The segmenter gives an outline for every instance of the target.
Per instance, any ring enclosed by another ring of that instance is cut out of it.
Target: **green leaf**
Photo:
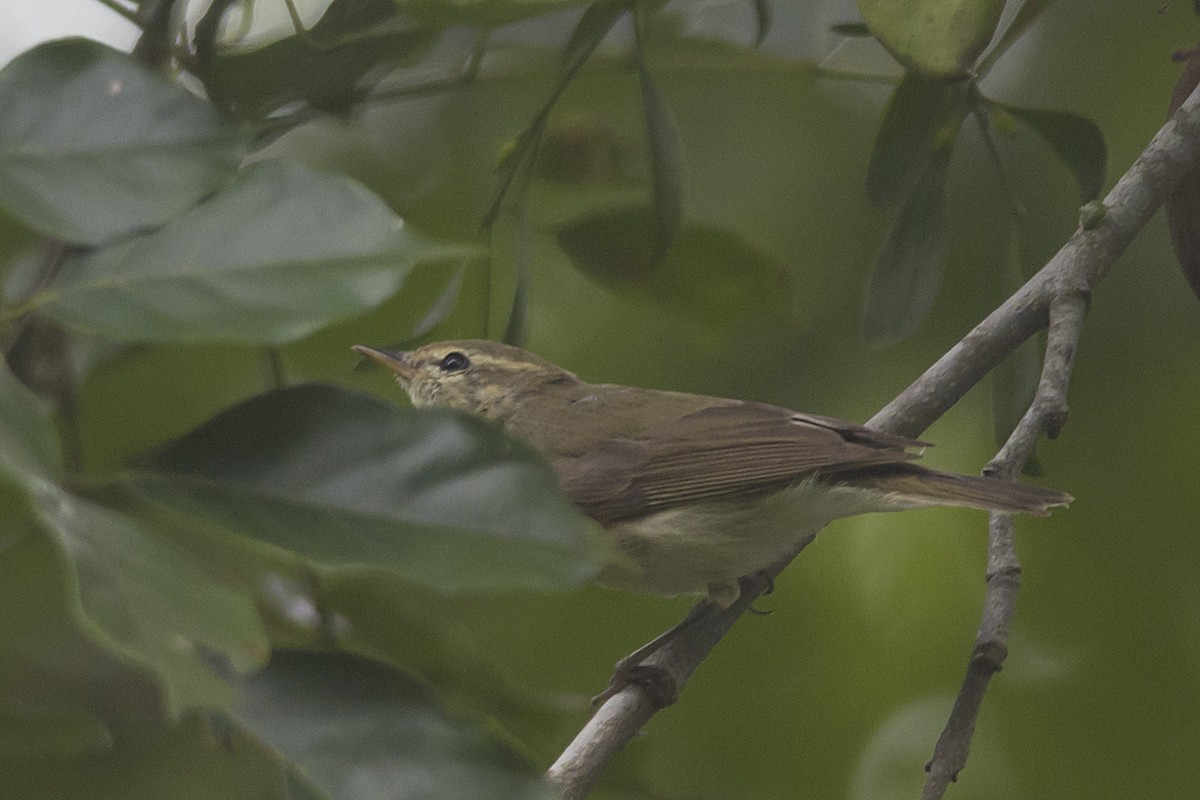
[[[977,59],[993,37],[1006,0],[857,0],[857,4],[867,26],[884,47],[906,68],[930,77],[956,79],[968,77]]]
[[[6,365],[0,364],[0,469],[17,478],[27,478],[33,475],[48,477],[59,474],[62,467],[58,433],[48,410],[40,399],[11,373]]]
[[[1004,54],[1013,43],[1020,39],[1029,28],[1051,4],[1054,0],[1023,0],[1018,10],[988,55],[980,65],[980,74],[986,74],[993,62]]]
[[[256,119],[295,101],[304,101],[316,108],[338,114],[347,113],[370,89],[392,69],[411,64],[423,57],[441,34],[437,28],[414,25],[393,0],[334,0],[312,29],[257,48],[223,47],[217,50],[210,69],[202,76],[210,96],[219,106],[243,118]]]
[[[695,314],[709,320],[724,321],[754,319],[780,323],[787,321],[791,307],[791,290],[787,271],[778,260],[736,233],[700,223],[685,223],[677,235],[673,246],[663,262],[656,266],[652,258],[657,226],[653,211],[641,206],[626,206],[587,214],[566,222],[557,231],[558,244],[582,273],[613,292],[648,298],[665,307]]]
[[[894,90],[877,135],[868,170],[866,186],[868,196],[876,205],[888,205],[907,198],[930,169],[933,162],[952,150],[962,123],[968,111],[968,95],[966,84],[951,84],[908,73]]]
[[[944,151],[935,157],[905,203],[881,251],[868,286],[863,316],[863,336],[869,346],[884,346],[904,339],[916,330],[932,308],[940,285],[945,228],[945,198],[949,153]]]
[[[396,4],[404,11],[422,22],[440,27],[465,25],[480,26],[496,26],[541,16],[582,4],[586,0],[395,0]]]
[[[588,580],[595,570],[591,523],[574,510],[558,487],[555,474],[530,449],[481,419],[445,410],[396,409],[378,400],[329,386],[307,385],[270,392],[226,411],[166,447],[145,469],[127,476],[134,490],[152,502],[209,520],[247,537],[292,551],[326,565],[390,569],[408,581],[444,592],[572,586]]]
[[[104,636],[109,646],[152,667],[165,683],[169,708],[175,713],[186,708],[223,705],[231,700],[230,687],[212,666],[213,655],[219,655],[235,670],[248,670],[263,663],[269,648],[253,601],[246,595],[210,580],[189,556],[174,548],[137,519],[55,489],[43,487],[36,498],[41,521],[57,538],[76,569],[79,599],[84,615]]]
[[[19,56],[0,72],[0,186],[0,207],[39,231],[75,243],[96,245],[137,229],[163,224],[221,186],[232,176],[245,152],[245,142],[206,102],[141,65],[131,57],[88,39],[68,39],[43,44]]]
[[[1013,116],[1032,128],[1051,147],[1072,173],[1085,200],[1096,198],[1103,188],[1106,179],[1107,161],[1107,148],[1103,134],[1096,124],[1083,116],[1068,112],[1029,108],[1001,103],[988,100],[990,108]]]
[[[769,33],[773,20],[773,12],[769,0],[752,0],[755,15],[756,25],[755,46],[761,45]]]
[[[431,244],[408,232],[382,200],[352,180],[294,165],[266,162],[247,168],[229,188],[153,234],[67,261],[50,287],[32,299],[42,312],[68,326],[118,339],[167,342],[219,341],[252,344],[282,344],[309,334],[333,322],[372,309],[397,291],[415,260],[465,249]]]
[[[520,135],[502,164],[497,188],[481,223],[481,228],[488,229],[493,225],[499,214],[512,183],[526,160],[534,155],[540,146],[551,113],[563,93],[616,22],[633,5],[633,0],[596,0],[585,11],[576,25],[563,51],[558,78],[551,93],[525,130]]]
[[[146,670],[95,641],[79,607],[73,572],[58,544],[43,531],[29,496],[0,473],[0,606],[8,611],[0,616],[0,699],[0,759],[105,751],[112,746],[114,726],[119,728],[132,717],[161,711],[159,688]],[[122,698],[122,703],[104,703],[105,696]]]
[[[682,176],[683,168],[675,122],[647,66],[644,51],[644,42],[640,22],[636,27],[639,32],[636,43],[638,71],[646,129],[651,171],[651,206],[654,228],[651,262],[657,265],[665,259],[680,228],[682,215]]]
[[[513,800],[550,800],[558,796],[541,780],[536,768],[476,721],[450,715],[425,688],[406,676],[372,661],[341,654],[318,654],[279,650],[265,670],[245,681],[239,720],[252,732],[288,757],[316,786],[339,800],[376,800],[381,797],[418,797],[424,800],[468,800],[478,798]]]

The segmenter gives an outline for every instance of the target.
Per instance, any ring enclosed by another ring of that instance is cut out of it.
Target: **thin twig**
[[[922,792],[922,800],[939,800],[967,762],[975,723],[991,678],[1000,671],[1008,652],[1007,642],[1014,616],[1022,569],[1015,550],[1012,515],[993,512],[989,522],[989,552],[986,575],[986,595],[975,642],[958,695],[926,769],[928,774]],[[1068,417],[1066,396],[1075,352],[1082,332],[1087,305],[1087,296],[1078,293],[1060,296],[1051,302],[1046,351],[1041,377],[1033,402],[998,454],[984,469],[985,474],[1008,480],[1016,480],[1042,435],[1056,436]]]
[[[135,10],[124,7],[115,0],[96,0],[103,5],[132,23],[140,26],[140,21]]]
[[[918,379],[871,419],[868,425],[890,433],[915,437],[942,415],[1016,347],[1047,325],[1053,308],[1057,329],[1048,345],[1040,402],[1050,404],[1050,385],[1065,386],[1061,378],[1047,375],[1061,369],[1068,375],[1074,346],[1065,347],[1077,308],[1172,191],[1180,179],[1200,158],[1200,88],[1196,89],[1168,121],[1105,199],[1106,217],[1097,227],[1079,230],[1034,277],[946,353]],[[641,688],[628,685],[605,702],[547,773],[568,800],[584,798],[610,761],[656,711]],[[670,672],[680,686],[758,594],[748,587],[732,609],[697,622],[652,656],[652,663]],[[1001,590],[1001,584],[1020,580],[1006,556],[1013,548],[1003,540],[1011,535],[1009,520],[993,519],[989,549],[989,583],[997,587],[994,597],[990,588],[988,602],[1016,596],[1011,588]],[[1037,439],[1024,419],[1010,439],[1012,452]],[[986,605],[981,629],[1012,617],[1011,611]],[[976,708],[954,722],[973,728]],[[797,547],[798,552],[811,540],[811,536]],[[1002,643],[1006,629],[997,628]]]

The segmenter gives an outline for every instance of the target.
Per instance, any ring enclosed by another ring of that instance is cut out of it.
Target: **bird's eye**
[[[464,353],[457,351],[453,351],[446,355],[439,363],[439,368],[444,372],[457,372],[465,370],[472,364]]]

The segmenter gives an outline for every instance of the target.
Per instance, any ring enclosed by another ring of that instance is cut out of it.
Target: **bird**
[[[458,340],[427,344],[405,353],[357,345],[352,349],[390,370],[415,407],[447,407],[481,415],[529,443],[550,462],[567,497],[606,532],[611,552],[595,580],[602,585],[652,594],[702,594],[718,609],[728,608],[739,598],[741,578],[761,572],[787,555],[802,540],[835,519],[870,512],[949,506],[1042,516],[1073,501],[1067,492],[992,478],[939,471],[915,463],[929,443],[873,429],[848,421],[751,401],[590,382],[522,348],[486,340]]]

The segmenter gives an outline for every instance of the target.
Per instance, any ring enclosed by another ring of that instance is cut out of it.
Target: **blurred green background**
[[[637,82],[618,35],[563,95],[550,127],[607,153],[593,175],[535,178],[529,195],[532,259],[527,347],[588,379],[754,399],[861,421],[869,418],[1001,300],[1011,287],[1009,209],[974,123],[968,120],[951,164],[944,282],[931,315],[912,338],[888,348],[868,348],[859,333],[864,287],[893,216],[868,204],[863,187],[874,137],[895,77],[878,75],[887,57],[860,42],[834,56],[835,73],[814,68],[844,41],[828,25],[853,19],[852,3],[780,3],[764,48],[754,51],[750,3],[668,4],[649,63],[678,125],[685,169],[684,219],[731,231],[762,255],[763,273],[748,274],[720,314],[687,293],[612,291],[576,271],[554,240],[557,225],[606,199],[644,196],[648,167]],[[954,798],[1189,797],[1200,758],[1200,482],[1200,308],[1175,263],[1161,215],[1146,228],[1094,296],[1071,387],[1069,423],[1059,439],[1039,447],[1040,483],[1072,492],[1077,502],[1047,520],[1019,520],[1017,548],[1025,570],[1008,660],[986,698],[968,766],[949,793]],[[657,716],[615,764],[601,796],[670,798],[915,797],[970,652],[983,594],[987,519],[967,511],[932,510],[836,522],[789,568],[762,605],[774,614],[743,619],[690,681],[679,703]],[[496,163],[550,91],[557,52],[576,17],[570,12],[496,31],[481,77],[469,86],[419,99],[376,104],[346,119],[322,118],[281,138],[261,154],[345,172],[383,196],[412,228],[455,240],[471,240],[494,189]],[[1160,126],[1178,68],[1169,55],[1195,42],[1199,26],[1190,3],[1154,0],[1057,0],[982,82],[989,98],[1075,112],[1095,120],[1108,142],[1110,186]],[[446,636],[566,713],[522,726],[506,721],[539,763],[549,764],[587,717],[585,698],[604,686],[614,661],[679,618],[691,603],[589,588],[567,593],[417,599]],[[138,345],[94,370],[79,397],[85,462],[91,472],[112,468],[268,385],[261,352],[225,345]],[[387,345],[406,337],[446,278],[445,266],[429,265],[380,309],[282,348],[288,379],[330,381],[403,403],[386,375],[352,371],[351,343]],[[1027,209],[1019,256],[1026,274],[1043,264],[1074,231],[1080,199],[1070,175],[1042,142],[1020,129],[999,138],[1013,188]],[[469,275],[459,308],[436,335],[501,335],[514,283],[518,224],[507,212],[495,227],[490,295]],[[994,454],[989,388],[982,384],[925,434],[932,466],[974,473]],[[235,778],[226,796],[265,796]],[[685,282],[709,282],[703,264]]]

